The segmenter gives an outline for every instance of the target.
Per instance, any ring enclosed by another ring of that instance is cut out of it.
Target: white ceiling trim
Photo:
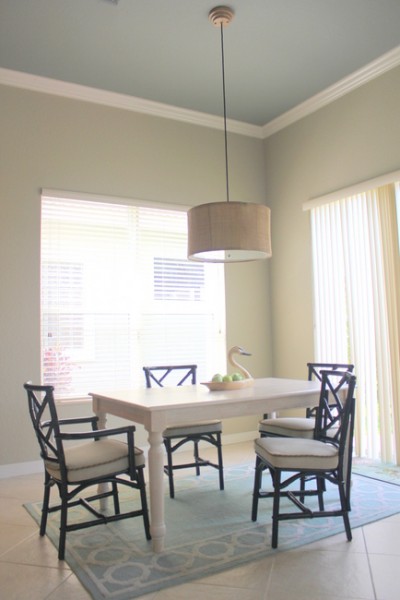
[[[0,68],[0,84],[6,85],[103,105],[111,107],[184,122],[200,126],[223,130],[223,118],[208,114],[176,107],[127,95],[62,81],[12,70]],[[332,102],[389,70],[400,65],[400,45],[349,76],[343,79],[263,126],[259,126],[227,119],[228,131],[255,138],[264,139]]]
[[[223,118],[195,111],[172,106],[127,95],[62,81],[12,70],[0,68],[0,83],[11,86],[64,97],[103,105],[111,107],[189,123],[191,124],[223,130]],[[226,127],[232,132],[262,139],[262,128],[254,125],[228,119]]]
[[[370,63],[317,94],[263,126],[263,138],[267,138],[280,130],[310,114],[352,91],[373,79],[394,68],[400,65],[400,45]]]

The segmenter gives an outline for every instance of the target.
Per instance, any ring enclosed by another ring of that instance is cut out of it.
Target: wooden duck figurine
[[[228,352],[228,360],[230,364],[236,368],[236,372],[241,373],[245,379],[253,379],[250,373],[232,357],[235,354],[246,356],[251,356],[251,354],[239,346],[233,346]]]

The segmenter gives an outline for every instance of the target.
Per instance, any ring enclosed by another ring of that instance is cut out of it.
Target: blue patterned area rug
[[[365,458],[355,458],[353,461],[353,472],[366,477],[373,478],[391,483],[400,486],[400,467],[390,463],[382,463],[376,460]]]
[[[172,501],[166,494],[165,503],[167,530],[165,552],[153,555],[150,543],[145,540],[141,517],[69,533],[67,537],[66,561],[94,599],[127,600],[161,589],[213,574],[282,551],[295,548],[341,532],[345,536],[342,518],[326,518],[286,521],[279,525],[279,550],[271,550],[271,499],[260,500],[258,523],[252,523],[250,517],[254,464],[225,468],[225,491],[219,491],[216,470],[204,470],[200,478],[190,475],[179,476],[176,480],[176,498]],[[352,486],[352,510],[350,516],[352,529],[400,512],[400,486],[365,476],[367,469],[363,464],[363,474],[354,474]],[[47,534],[54,544],[58,545],[59,513],[53,513],[49,518]],[[337,490],[327,488],[325,505],[337,505]],[[40,503],[26,505],[27,510],[38,523],[40,516]],[[72,518],[78,518],[82,509],[78,508]]]

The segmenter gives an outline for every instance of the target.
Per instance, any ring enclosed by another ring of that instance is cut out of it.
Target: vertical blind
[[[400,284],[395,193],[396,185],[390,184],[312,208],[311,215],[314,285],[315,359],[321,362],[354,362],[357,376],[356,450],[358,455],[390,462],[400,462],[399,408],[400,404],[399,358],[399,343],[400,339],[399,322]]]
[[[186,213],[182,210],[73,198],[42,195],[41,242],[41,308],[42,382],[55,386],[58,397],[69,398],[84,397],[93,390],[144,386],[143,365],[194,363],[198,365],[199,378],[208,379],[214,372],[225,369],[225,302],[223,265],[193,263],[187,260],[187,236]]]

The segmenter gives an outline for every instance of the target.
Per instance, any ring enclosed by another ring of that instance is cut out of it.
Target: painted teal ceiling
[[[212,115],[222,115],[220,32],[208,22],[208,11],[218,3],[198,0],[0,0],[0,67],[123,94]],[[400,0],[234,0],[228,3],[235,11],[234,21],[224,32],[228,118],[250,124],[263,125],[374,61],[400,44]]]

